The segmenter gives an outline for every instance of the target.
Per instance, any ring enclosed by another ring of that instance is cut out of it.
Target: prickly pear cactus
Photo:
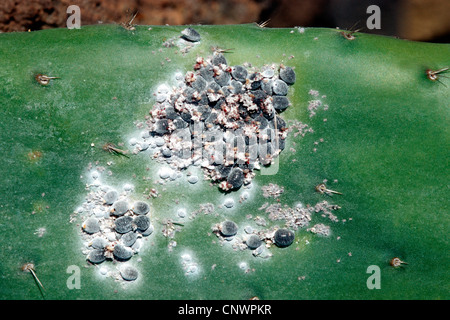
[[[450,61],[450,47],[330,29],[266,29],[254,25],[174,27],[103,25],[71,30],[62,29],[0,35],[0,79],[2,178],[0,197],[1,278],[0,297],[6,299],[297,299],[448,299],[448,204],[449,84],[445,74]],[[251,161],[252,145],[257,145],[255,161]],[[232,151],[229,159],[217,150]]]

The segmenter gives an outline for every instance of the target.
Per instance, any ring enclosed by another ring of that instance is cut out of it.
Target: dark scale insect
[[[189,27],[181,31],[182,36],[181,37],[186,40],[192,42],[199,42],[201,39],[201,37],[199,33],[194,29],[190,27]]]
[[[209,65],[203,66],[205,67],[200,68],[199,73],[208,83],[214,81],[214,70],[213,66],[208,64]]]
[[[262,81],[260,80],[254,80],[256,81],[252,81],[250,85],[251,90],[256,90],[261,88],[261,85]]]
[[[291,67],[287,67],[282,65],[280,68],[279,75],[280,79],[287,83],[289,85],[290,85],[294,84],[296,80],[296,76],[294,71]]]
[[[263,104],[265,99],[266,99],[267,95],[264,91],[260,90],[254,90],[253,92],[252,90],[251,96],[254,103],[259,107]]]
[[[184,121],[188,124],[191,122],[192,115],[187,110],[180,113],[181,120],[182,119]]]
[[[106,260],[104,250],[100,249],[96,249],[92,250],[88,253],[87,260],[94,264],[98,264],[101,263]]]
[[[236,235],[238,230],[238,227],[236,223],[232,221],[228,220],[225,221],[220,224],[220,225],[219,229],[222,235],[226,237],[230,237]]]
[[[169,105],[165,109],[166,118],[172,120],[176,119],[178,117],[178,113],[175,111],[174,107]]]
[[[290,102],[286,96],[273,96],[273,104],[274,108],[278,111],[283,111],[288,108]]]
[[[155,123],[153,132],[158,135],[163,135],[167,133],[169,133],[168,126],[169,128],[169,123],[167,119],[158,119]]]
[[[151,235],[153,233],[154,229],[153,225],[151,223],[150,226],[145,230],[141,230],[137,229],[137,230],[141,235],[145,237]]]
[[[205,118],[205,124],[207,128],[208,129],[209,129],[215,126],[216,121],[218,116],[218,112],[216,111],[213,112],[212,109],[207,118]]]
[[[224,98],[220,98],[212,103],[212,107],[217,110],[222,110],[222,106],[227,104],[226,103],[226,102]]]
[[[133,253],[133,251],[129,248],[119,243],[114,246],[113,253],[114,256],[117,260],[122,261],[128,260],[132,257]]]
[[[246,81],[248,73],[247,69],[242,66],[238,65],[239,66],[234,66],[232,69],[231,74],[234,79],[243,83]]]
[[[200,114],[200,120],[203,121],[208,118],[211,113],[211,109],[208,104],[203,104],[198,106],[197,110]]]
[[[119,233],[124,234],[133,230],[132,221],[133,223],[133,218],[129,216],[122,216],[124,217],[117,218],[114,223],[115,223],[115,231]]]
[[[216,82],[212,82],[210,83],[209,83],[206,89],[207,92],[210,93],[219,93],[221,90],[221,86]]]
[[[256,117],[255,116],[254,120],[256,124],[259,128],[260,131],[264,129],[269,125],[269,121],[261,113]]]
[[[217,172],[221,178],[227,178],[229,175],[231,171],[232,167],[230,166],[226,166],[222,164],[218,166],[217,165],[216,170]]]
[[[231,186],[230,189],[238,189],[243,185],[244,179],[244,174],[241,168],[233,168],[227,178],[227,184]]]
[[[279,247],[287,247],[291,245],[294,241],[295,237],[294,233],[290,230],[281,228],[277,230],[274,235],[274,240],[275,244]]]
[[[231,80],[231,76],[228,72],[224,71],[225,72],[222,72],[218,75],[215,78],[216,83],[220,86],[222,87],[227,86],[229,85]]]
[[[187,87],[184,92],[185,98],[186,96],[186,101],[189,103],[194,103],[198,102],[198,99],[199,95],[197,91],[193,88],[191,87]]]
[[[172,122],[175,127],[175,129],[183,129],[188,127],[190,125],[180,117],[179,116],[172,121]]]
[[[227,65],[227,63],[226,59],[223,54],[216,52],[214,52],[212,60],[212,64],[216,66],[218,66],[222,64],[225,65]]]
[[[199,92],[201,92],[205,90],[208,83],[202,76],[198,75],[196,78],[196,80],[191,84],[192,88]]]
[[[281,151],[285,149],[285,143],[286,143],[285,139],[280,138],[277,142],[278,142],[278,149]]]
[[[148,216],[142,215],[143,216],[138,216],[134,218],[133,223],[139,231],[144,231],[148,229],[150,227],[151,223],[150,219]]]
[[[243,93],[243,87],[242,82],[238,81],[234,79],[232,81],[231,79],[230,85],[232,89],[231,90],[232,93],[237,94]]]

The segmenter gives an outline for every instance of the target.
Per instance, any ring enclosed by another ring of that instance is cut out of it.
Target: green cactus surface
[[[187,45],[178,41],[185,26],[137,26],[132,30],[119,25],[99,25],[70,30],[60,29],[23,33],[0,34],[0,145],[3,155],[0,160],[0,299],[251,299],[449,299],[448,213],[450,82],[442,70],[434,80],[426,71],[437,71],[450,66],[450,45],[422,43],[354,32],[354,40],[346,38],[341,30],[320,28],[262,28],[256,25],[214,26],[194,26],[201,36],[201,41]],[[129,141],[143,130],[138,126],[146,121],[155,102],[155,92],[160,84],[169,83],[177,72],[185,73],[192,70],[197,58],[211,56],[213,47],[222,49],[230,66],[247,63],[257,68],[270,64],[290,66],[296,71],[296,81],[289,89],[288,96],[291,106],[280,115],[290,127],[285,148],[272,166],[256,172],[251,189],[244,188],[226,193],[203,178],[202,172],[187,168],[180,179],[159,183],[158,172],[163,165],[144,152],[134,153]],[[87,262],[83,249],[82,227],[83,216],[76,211],[95,187],[90,186],[92,170],[98,168],[100,182],[121,190],[126,185],[132,185],[131,198],[149,202],[154,233],[143,239],[142,250],[129,261],[139,272],[138,280],[126,281],[102,274],[106,270],[115,270],[123,264],[109,261],[96,265]],[[265,249],[269,257],[254,256],[251,250],[234,247],[232,242],[221,241],[211,229],[223,220],[235,220],[241,233],[246,226],[255,229],[284,227],[285,220],[270,220],[268,209],[279,203],[281,208],[312,207],[324,202],[341,209],[314,213],[308,226],[294,231],[295,242],[284,249],[273,245]],[[379,266],[380,289],[367,288],[370,266]],[[319,235],[310,228],[322,224],[329,227],[331,232],[327,237]],[[270,183],[283,189],[282,193],[271,196],[264,193]],[[325,181],[327,188],[342,194],[316,192],[315,187]],[[200,177],[196,184],[188,183],[185,174],[190,170]],[[110,142],[125,152],[107,152],[101,147]],[[35,79],[38,74],[49,76],[48,84],[41,84]],[[169,237],[164,234],[168,220],[176,233]],[[74,287],[74,266],[79,268],[79,288]],[[389,262],[396,257],[407,263],[394,267]],[[235,201],[231,209],[222,205],[229,197]],[[186,208],[187,218],[180,219],[176,211]],[[23,269],[25,263],[32,263],[35,274]],[[194,273],[187,270],[189,262],[196,267]],[[205,209],[205,204],[213,204],[213,210]]]

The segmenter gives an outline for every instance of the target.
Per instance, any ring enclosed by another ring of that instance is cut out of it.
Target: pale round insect
[[[178,217],[183,218],[185,218],[187,214],[186,209],[182,208],[181,208],[177,210],[177,213]]]
[[[290,246],[293,242],[295,237],[294,233],[290,230],[286,229],[279,229],[275,232],[274,236],[274,240],[275,244],[279,247],[285,247]]]
[[[95,249],[90,251],[86,259],[92,263],[97,264],[102,262],[105,261],[106,258],[104,254],[104,250],[99,249]]]
[[[250,235],[246,240],[246,243],[249,249],[253,250],[256,249],[261,246],[262,242],[262,240],[257,235],[253,234],[254,235]]]
[[[120,274],[124,280],[129,281],[133,281],[137,279],[139,274],[138,270],[135,267],[131,266],[123,266],[120,270]]]
[[[130,230],[131,232],[133,227],[132,226],[133,218],[129,216],[124,216],[115,220],[115,228],[116,232],[123,234],[129,232]]]
[[[90,242],[90,246],[95,249],[103,249],[108,245],[108,241],[104,238],[100,237],[96,237]]]
[[[103,196],[104,200],[107,205],[112,205],[118,198],[118,192],[114,190],[110,190]]]
[[[288,91],[288,87],[286,83],[284,81],[280,80],[275,80],[272,85],[273,94],[283,96],[287,95]]]
[[[224,221],[220,224],[220,231],[224,236],[228,237],[236,235],[237,231],[238,231],[238,227],[236,223],[232,221],[228,220]]]
[[[85,232],[89,234],[93,234],[99,232],[100,230],[99,220],[97,218],[91,217],[92,218],[88,218],[83,224],[82,227]]]
[[[225,199],[225,200],[223,204],[226,208],[231,208],[233,207],[235,202],[234,201],[232,198],[229,198]]]
[[[274,69],[271,67],[264,67],[261,71],[261,75],[266,78],[272,78],[274,75]]]
[[[150,210],[150,207],[148,203],[143,201],[136,201],[133,205],[132,210],[135,214],[139,215],[143,215],[147,214]]]
[[[125,246],[119,243],[115,245],[113,252],[114,257],[118,260],[125,261],[123,260],[127,260],[131,258],[133,254],[133,251]]]
[[[194,184],[198,182],[199,178],[197,177],[199,176],[193,175],[188,177],[188,181],[190,184]]]
[[[145,215],[141,215],[134,218],[133,222],[136,227],[139,231],[144,231],[148,229],[150,227],[151,223],[150,219],[146,216]]]
[[[117,216],[123,216],[129,209],[129,205],[127,201],[121,200],[115,202],[113,207],[111,211],[111,214]]]

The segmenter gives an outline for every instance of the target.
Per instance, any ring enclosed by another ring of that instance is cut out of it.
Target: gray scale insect
[[[114,223],[115,225],[115,231],[121,234],[128,233],[126,232],[132,231],[133,227],[132,225],[133,219],[132,217],[128,216],[124,216],[116,219]]]
[[[128,260],[132,257],[133,253],[132,249],[129,248],[119,243],[117,244],[116,244],[113,250],[113,254],[116,259],[120,261],[123,261]]]
[[[143,215],[147,214],[150,210],[150,207],[148,203],[143,201],[136,201],[133,205],[132,210],[135,214],[139,215]]]
[[[105,253],[104,255],[104,250],[99,249],[95,249],[90,251],[86,259],[92,263],[97,264],[101,263],[106,260]]]
[[[137,269],[135,267],[131,266],[123,266],[120,270],[120,274],[124,280],[129,281],[133,281],[137,279],[139,275],[139,273]]]
[[[220,228],[219,228],[222,235],[226,237],[230,237],[236,235],[237,231],[238,231],[238,227],[236,223],[232,221],[228,220],[226,220],[220,224]]]
[[[277,230],[274,235],[274,240],[275,244],[279,247],[287,247],[291,245],[294,242],[295,236],[292,230],[284,229],[282,228]]]
[[[90,217],[83,223],[82,227],[85,232],[89,234],[93,234],[99,232],[100,230],[100,226],[98,218]]]
[[[129,209],[129,205],[127,201],[121,200],[115,202],[111,211],[111,214],[115,216],[123,216]]]

